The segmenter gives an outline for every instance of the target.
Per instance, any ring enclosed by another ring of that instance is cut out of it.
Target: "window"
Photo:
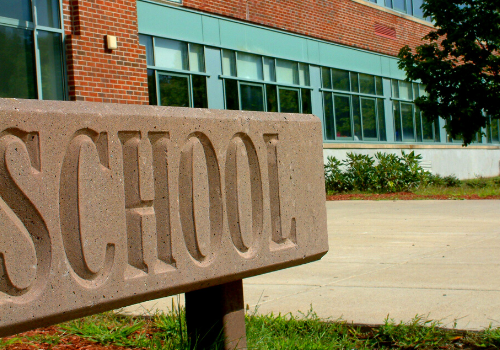
[[[325,140],[349,140],[386,141],[386,134],[384,104],[383,95],[382,78],[376,76],[323,67],[321,71],[324,111]]]
[[[440,138],[438,125],[438,121],[428,122],[422,112],[415,106],[413,100],[425,94],[425,87],[421,84],[412,83],[404,81],[392,80],[392,93],[395,140],[405,142],[439,142]]]
[[[297,62],[223,49],[222,54],[222,68],[224,84],[226,109],[291,113],[311,113],[311,95],[309,85],[309,65]]]
[[[204,53],[204,46],[202,45],[143,35],[139,35],[140,44],[146,46],[146,57],[148,68],[148,78],[149,104],[156,105],[185,107],[208,108]]]
[[[500,143],[500,120],[498,119],[493,119],[489,118],[489,122],[487,126],[486,127],[486,139],[488,143]]]
[[[0,97],[9,98],[21,98],[55,100],[61,100],[65,99],[63,53],[63,31],[61,27],[60,2],[56,0],[0,0]]]
[[[415,16],[422,19],[426,19],[423,15],[423,11],[421,8],[424,0],[383,0],[382,2],[384,6],[392,9],[396,11]],[[380,3],[379,1],[375,0],[365,0],[374,3]]]

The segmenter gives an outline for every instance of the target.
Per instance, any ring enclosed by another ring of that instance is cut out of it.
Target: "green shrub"
[[[346,169],[345,173],[346,181],[351,184],[354,189],[362,191],[368,191],[373,189],[376,181],[375,175],[374,162],[373,158],[367,155],[351,153],[347,153],[347,158],[344,162]]]
[[[450,175],[443,177],[444,185],[447,187],[457,187],[461,186],[462,182],[454,175]]]
[[[344,192],[352,190],[352,184],[347,180],[345,174],[341,171],[342,162],[332,156],[327,157],[327,162],[324,166],[325,172],[325,181],[326,189],[327,193],[336,192]]]
[[[466,186],[473,188],[484,188],[488,186],[487,180],[481,177],[480,178],[474,179],[469,180],[465,182]]]
[[[443,177],[438,174],[436,174],[428,173],[426,179],[426,185],[444,187],[445,185],[445,181]]]
[[[413,151],[407,154],[403,150],[401,156],[390,153],[389,154],[378,152],[375,156],[375,160],[371,156],[360,154],[348,153],[346,160],[340,161],[334,157],[328,157],[325,166],[325,173],[326,189],[327,193],[338,192],[345,192],[353,190],[359,191],[382,192],[392,192],[409,191],[420,186],[421,184],[426,182],[428,173],[424,171],[420,165],[421,156],[414,153]]]

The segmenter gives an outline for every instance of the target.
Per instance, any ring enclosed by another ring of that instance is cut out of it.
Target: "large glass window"
[[[404,81],[392,80],[392,93],[395,140],[405,142],[439,142],[440,138],[438,123],[437,121],[429,122],[418,108],[414,104],[414,99],[425,94],[425,87],[421,84],[412,83]]]
[[[386,141],[385,117],[382,82],[382,78],[376,76],[323,67],[321,71],[325,124],[325,139],[330,140],[351,140]]]
[[[309,86],[309,66],[302,63],[229,50],[222,50],[222,69],[225,93],[225,109],[293,113],[311,113],[311,94]]]
[[[56,100],[61,100],[65,99],[63,53],[60,5],[59,0],[0,0],[0,97],[9,98],[33,98]]]
[[[143,35],[139,35],[140,44],[146,46],[146,58],[148,66],[148,77],[149,103],[153,105],[204,108],[208,107],[205,65],[204,46],[202,45]]]

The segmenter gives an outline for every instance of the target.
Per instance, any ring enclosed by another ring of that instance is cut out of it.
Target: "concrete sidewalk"
[[[489,325],[500,326],[500,201],[427,201],[355,201],[327,202],[330,252],[320,261],[252,278],[245,280],[245,301],[249,306],[251,312],[268,313],[307,312],[311,307],[321,318],[340,319],[354,323],[381,324],[388,315],[396,320],[408,321],[417,315],[424,315],[431,319],[441,320],[444,326],[452,327],[454,322],[459,329],[480,329]],[[136,314],[171,307],[171,299],[167,298],[124,308],[124,312]]]

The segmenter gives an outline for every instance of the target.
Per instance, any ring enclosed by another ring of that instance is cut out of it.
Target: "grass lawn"
[[[383,325],[376,327],[356,326],[340,321],[330,322],[319,319],[313,311],[296,317],[285,315],[258,315],[250,314],[246,316],[246,324],[249,349],[498,349],[500,345],[500,329],[489,328],[479,332],[469,332],[439,328],[439,322],[430,321],[419,316],[407,323],[397,323],[386,318]],[[51,327],[39,329],[12,337],[0,339],[0,347],[8,350],[31,349],[115,349],[189,349],[183,310],[178,310],[168,314],[157,314],[147,319],[122,316],[110,312],[88,317]]]
[[[383,193],[363,192],[356,191],[341,193],[329,193],[326,200],[347,200],[351,199],[366,200],[390,200],[431,199],[500,199],[500,176],[489,178],[479,178],[461,181],[458,183],[451,183],[447,184],[422,186],[410,192]]]

